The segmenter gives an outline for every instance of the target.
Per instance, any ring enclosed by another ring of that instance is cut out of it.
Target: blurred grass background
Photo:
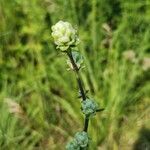
[[[0,150],[63,150],[67,141],[73,136],[76,131],[82,130],[83,126],[83,117],[80,111],[80,104],[77,98],[77,87],[75,79],[72,72],[66,71],[67,67],[64,56],[59,53],[56,49],[51,38],[51,26],[60,20],[71,22],[78,29],[81,42],[79,48],[85,59],[85,68],[82,72],[82,76],[89,95],[93,97],[105,110],[90,121],[89,134],[92,139],[90,149],[95,150],[150,150],[150,70],[150,0],[114,0],[83,0],[81,1],[75,0],[0,0]]]

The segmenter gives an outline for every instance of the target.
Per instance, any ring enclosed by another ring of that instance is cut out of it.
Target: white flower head
[[[71,24],[67,22],[61,21],[58,22],[54,25],[53,25],[51,29],[52,29],[52,36],[56,45],[58,46],[56,47],[63,51],[67,50],[70,46],[76,46],[78,44],[79,40],[77,34],[77,30],[73,28]]]

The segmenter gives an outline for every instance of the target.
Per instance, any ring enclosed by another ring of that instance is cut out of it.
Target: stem
[[[74,72],[75,70],[78,85],[83,102],[85,99],[86,101],[86,92],[85,92],[83,87],[81,78],[79,72],[80,67],[79,69],[78,66],[76,64],[72,55],[71,49],[70,48],[67,52],[67,54],[73,67]],[[89,119],[89,118],[85,116],[84,125],[83,131],[87,132],[88,131]],[[84,148],[80,148],[80,150],[86,150]]]
[[[86,93],[83,87],[81,78],[79,73],[79,69],[74,60],[72,54],[71,50],[70,48],[67,52],[67,54],[70,60],[74,70],[76,74],[77,80],[77,81],[81,95],[83,101],[86,100]],[[89,119],[88,117],[85,117],[84,126],[83,131],[87,132],[88,131]]]
[[[77,80],[80,91],[81,96],[82,96],[83,101],[86,100],[86,95],[83,88],[81,80],[78,74]]]
[[[68,52],[67,50],[67,54],[70,60],[74,70],[76,74],[77,81],[81,95],[83,101],[86,100],[86,95],[83,87],[81,78],[79,73],[79,69],[74,60],[70,49]]]
[[[79,69],[74,60],[72,54],[72,53],[70,49],[67,51],[67,54],[70,60],[73,67],[73,68],[78,75],[78,73]]]
[[[84,129],[83,129],[86,133],[88,130],[89,118],[87,117],[85,117],[84,125]]]

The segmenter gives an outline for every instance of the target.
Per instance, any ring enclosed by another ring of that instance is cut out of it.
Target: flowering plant
[[[81,108],[83,113],[85,116],[84,126],[83,131],[79,132],[76,133],[72,141],[69,142],[66,147],[66,150],[87,150],[89,143],[88,130],[88,126],[90,117],[95,115],[97,111],[104,110],[98,108],[98,104],[93,100],[89,98],[87,98],[85,90],[83,86],[83,83],[80,76],[80,70],[83,66],[83,57],[78,51],[74,51],[73,48],[75,48],[79,43],[79,39],[77,35],[77,30],[73,28],[71,24],[67,22],[59,21],[59,22],[52,26],[52,36],[54,40],[54,42],[57,46],[57,48],[64,52],[65,52],[68,57],[67,64],[69,65],[70,69],[74,71],[76,75],[78,85],[80,93],[80,97],[82,98],[81,104]]]

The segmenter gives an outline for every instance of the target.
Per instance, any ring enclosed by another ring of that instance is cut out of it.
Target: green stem
[[[79,69],[74,60],[72,54],[71,50],[67,51],[67,54],[70,60],[74,70],[76,74],[77,81],[81,95],[83,101],[86,100],[86,95],[83,87],[81,78],[79,73]]]
[[[85,117],[84,125],[84,129],[83,129],[86,133],[88,130],[89,118],[87,117]]]
[[[67,52],[67,54],[69,58],[75,72],[76,73],[77,81],[79,88],[81,96],[83,101],[86,100],[86,93],[83,87],[81,78],[79,72],[80,67],[79,69],[75,62],[72,55],[71,49],[70,48]],[[84,125],[83,131],[88,132],[89,118],[85,116]],[[79,149],[82,150],[82,148]]]

